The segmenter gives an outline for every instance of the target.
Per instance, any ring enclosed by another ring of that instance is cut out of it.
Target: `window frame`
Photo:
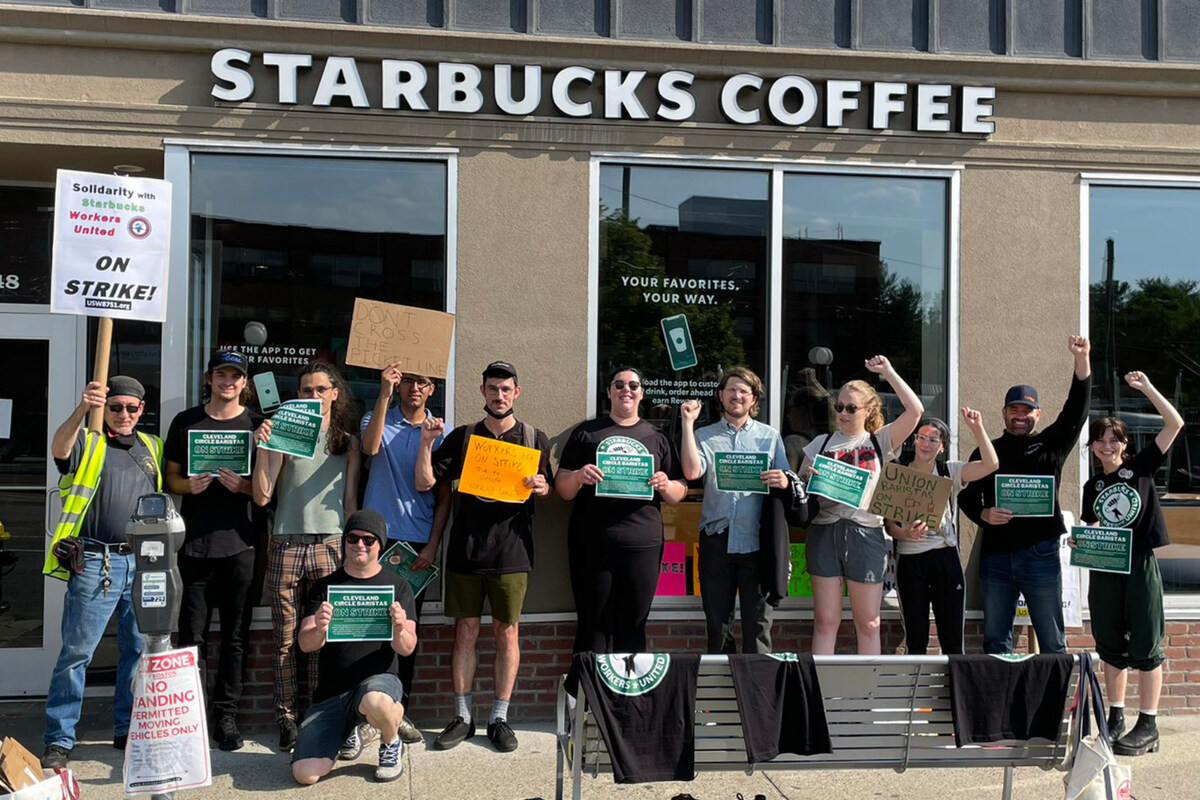
[[[1090,221],[1090,207],[1091,189],[1097,188],[1188,189],[1200,192],[1200,176],[1182,174],[1160,173],[1081,172],[1079,181],[1080,189],[1080,239],[1079,292],[1081,335],[1090,337],[1090,267],[1089,254],[1091,230]],[[1164,611],[1167,620],[1195,620],[1200,612],[1200,592],[1194,593],[1164,593]],[[1087,431],[1080,434],[1078,463],[1080,479],[1076,506],[1082,505],[1083,486],[1089,471],[1088,456],[1086,449]],[[1081,584],[1081,602],[1085,619],[1090,619],[1090,610],[1087,606],[1088,574],[1084,569]]]
[[[587,418],[596,417],[597,399],[600,248],[600,168],[607,166],[752,170],[769,173],[770,227],[768,246],[768,332],[766,385],[775,390],[782,380],[783,255],[784,177],[796,174],[828,174],[861,177],[935,178],[946,181],[947,361],[947,407],[954,410],[959,404],[959,348],[961,176],[964,164],[865,162],[822,159],[653,154],[597,151],[591,154],[589,165],[589,242],[587,332]],[[703,619],[703,612],[697,596],[656,597],[649,620],[653,621]],[[812,618],[812,600],[805,598],[786,598],[775,612],[775,619]],[[765,422],[781,431],[783,403],[774,402]],[[950,414],[951,446],[957,452],[959,433],[958,415]],[[885,601],[882,613],[888,617],[898,617],[898,609]],[[843,599],[844,617],[849,614],[848,598]]]

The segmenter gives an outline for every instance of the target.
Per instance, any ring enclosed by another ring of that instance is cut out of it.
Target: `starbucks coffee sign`
[[[303,53],[255,53],[237,48],[223,48],[211,58],[212,98],[225,103],[262,102],[288,106],[461,114],[494,114],[520,117],[553,115],[581,119],[686,122],[723,121],[741,126],[772,125],[787,127],[991,135],[995,87],[850,79],[813,80],[797,74],[768,77],[743,72],[717,81],[699,80],[694,72],[673,69],[654,76],[647,71],[571,66],[548,70],[539,65],[483,65],[455,62],[426,63],[401,59],[362,60],[352,57],[332,56],[322,59]]]

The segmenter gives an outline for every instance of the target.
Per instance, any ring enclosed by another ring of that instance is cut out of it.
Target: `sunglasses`
[[[114,414],[119,414],[122,410],[126,411],[130,416],[135,415],[139,410],[142,404],[108,404],[107,407],[108,411]]]
[[[923,442],[932,445],[941,445],[943,440],[940,437],[923,435],[924,434],[918,434],[914,437],[916,441]]]
[[[613,387],[618,390],[622,390],[627,387],[632,391],[638,391],[641,387],[641,382],[634,380],[626,381],[617,379],[612,383]]]
[[[834,404],[834,410],[838,413],[844,413],[854,414],[861,408],[865,408],[865,406],[860,406],[853,404],[844,404],[839,402]]]
[[[343,536],[346,543],[352,545],[362,543],[368,548],[377,544],[379,540],[376,536],[369,534],[364,535],[353,533],[348,533]]]

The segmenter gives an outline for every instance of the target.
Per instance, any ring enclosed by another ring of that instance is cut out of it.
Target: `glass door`
[[[0,310],[0,351],[5,354],[4,376],[0,383],[0,603],[0,696],[44,695],[61,642],[60,624],[64,583],[43,577],[42,570],[52,528],[61,509],[57,493],[58,472],[49,456],[50,437],[79,401],[84,366],[80,343],[85,332],[84,317]]]

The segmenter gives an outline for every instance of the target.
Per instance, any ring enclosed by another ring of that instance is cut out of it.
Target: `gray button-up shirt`
[[[728,553],[751,553],[759,550],[759,530],[763,495],[746,492],[723,492],[716,489],[715,470],[709,470],[715,452],[760,452],[773,454],[772,468],[784,470],[789,468],[782,439],[774,428],[750,418],[741,429],[736,428],[723,417],[718,421],[700,429],[695,433],[700,456],[702,473],[705,477],[705,489],[700,520],[700,530],[707,535],[729,529]]]

